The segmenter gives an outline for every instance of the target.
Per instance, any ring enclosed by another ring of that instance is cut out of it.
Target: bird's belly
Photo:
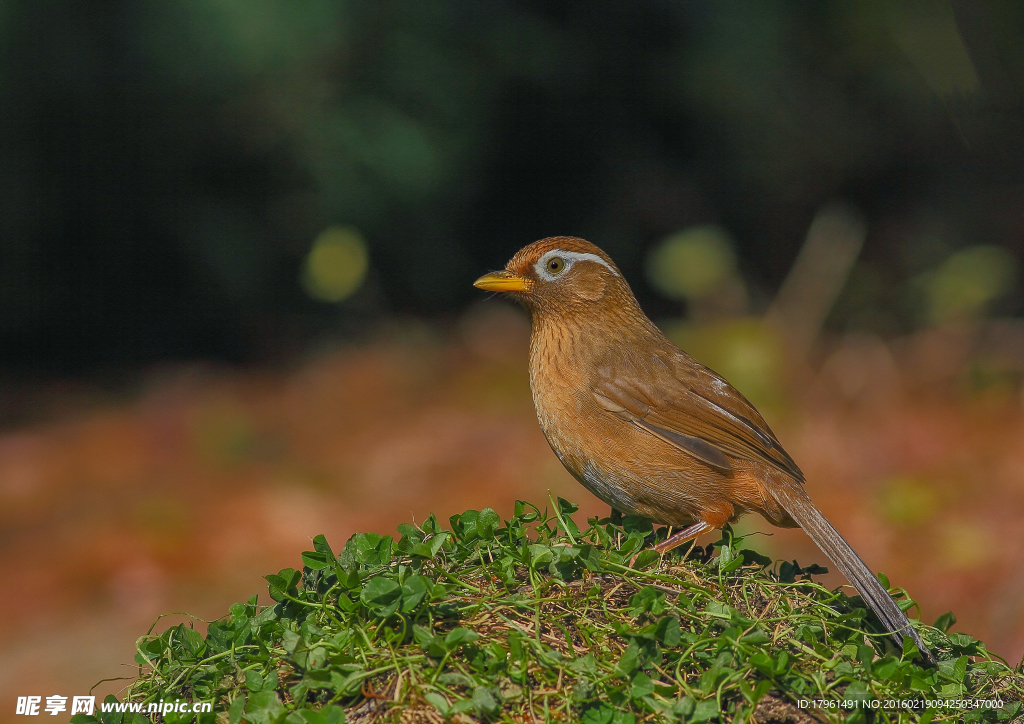
[[[559,425],[541,419],[541,425],[549,444],[566,469],[591,493],[614,508],[627,514],[643,516],[660,523],[675,525],[687,525],[699,519],[703,500],[714,490],[693,466],[666,463],[651,455],[651,443],[659,443],[654,438],[627,424],[581,413],[572,429],[587,431],[585,435],[566,435]],[[615,429],[604,429],[612,425]]]
[[[597,497],[618,511],[633,515],[641,515],[636,498],[631,489],[634,487],[598,468],[592,463],[588,461],[580,465],[564,456],[555,450],[556,454],[569,472],[588,490]]]

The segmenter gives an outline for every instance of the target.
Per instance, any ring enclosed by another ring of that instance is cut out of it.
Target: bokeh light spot
[[[647,259],[647,275],[652,286],[666,296],[684,299],[698,298],[712,293],[734,274],[736,261],[732,241],[727,231],[719,225],[710,224],[692,227],[670,235],[656,247]]]
[[[937,269],[925,276],[924,282],[929,318],[932,323],[945,323],[979,315],[988,303],[1011,289],[1016,276],[1017,266],[1016,259],[1004,248],[988,245],[978,245],[966,248],[952,255]]]
[[[356,229],[346,226],[330,226],[317,236],[307,257],[303,277],[303,285],[309,295],[317,300],[334,303],[342,301],[351,296],[361,285],[368,269],[369,256],[365,240]]]
[[[782,406],[780,392],[783,388],[785,350],[783,341],[776,331],[755,318],[739,318],[702,325],[684,322],[665,325],[662,330],[670,340],[693,356],[697,361],[710,367],[725,378],[766,415]]]
[[[999,540],[992,527],[975,520],[967,520],[951,520],[941,527],[941,543],[942,559],[947,567],[954,570],[969,571],[979,566],[991,563],[998,556]]]
[[[922,479],[901,476],[890,480],[880,491],[879,502],[881,511],[888,521],[901,525],[917,525],[928,521],[938,512],[939,506],[938,496],[932,484]]]

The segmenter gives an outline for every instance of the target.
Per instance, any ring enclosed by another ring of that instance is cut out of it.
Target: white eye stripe
[[[534,267],[540,277],[550,281],[556,277],[547,270],[546,266],[551,257],[557,256],[562,258],[566,263],[567,268],[577,261],[591,261],[600,264],[612,272],[615,276],[619,276],[618,272],[607,262],[598,255],[590,253],[582,253],[555,249],[544,254],[536,263]]]

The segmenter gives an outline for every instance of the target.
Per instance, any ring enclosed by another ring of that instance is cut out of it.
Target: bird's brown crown
[[[518,251],[506,265],[507,270],[524,276],[535,271],[534,266],[541,258],[550,252],[559,250],[580,255],[594,255],[618,275],[620,272],[611,259],[604,251],[592,243],[581,238],[565,236],[556,236],[539,240],[527,245]]]
[[[608,255],[595,245],[581,238],[560,236],[543,239],[528,245],[515,254],[506,267],[503,278],[521,280],[521,288],[505,289],[534,313],[557,313],[561,315],[590,310],[608,304],[621,308],[635,306],[632,293],[622,274]]]

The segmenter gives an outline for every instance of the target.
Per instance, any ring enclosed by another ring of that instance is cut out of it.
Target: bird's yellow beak
[[[475,287],[483,290],[501,292],[511,292],[515,291],[520,292],[528,291],[532,285],[532,280],[521,278],[507,271],[499,271],[482,276],[473,283]]]

